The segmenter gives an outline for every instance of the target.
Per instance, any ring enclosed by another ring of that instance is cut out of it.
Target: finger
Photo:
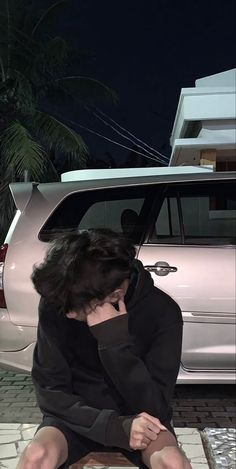
[[[147,428],[146,427],[144,435],[146,439],[147,438],[152,441],[155,441],[157,438],[158,433],[160,433],[160,428],[159,430],[158,428],[159,431],[157,432],[152,431]]]
[[[114,308],[112,304],[108,302],[105,302],[99,305],[96,305],[96,311],[101,312],[109,312],[113,311]]]
[[[148,446],[151,442],[151,440],[149,438],[145,437],[143,439],[143,443]]]
[[[121,299],[118,301],[118,305],[119,311],[122,315],[123,314],[127,312],[126,310],[126,306],[123,299]]]
[[[117,316],[119,314],[112,304],[107,302],[101,305],[97,305],[93,311],[93,312],[101,318],[101,321],[107,320]]]
[[[145,412],[140,415],[144,416],[144,417],[155,425],[159,427],[162,430],[167,430],[167,428],[161,423],[159,419],[150,415]]]
[[[150,440],[146,438],[142,437],[143,438],[133,441],[131,445],[130,444],[131,448],[132,448],[136,450],[139,450],[147,448],[147,447],[150,442]]]
[[[161,430],[161,428],[159,426],[155,425],[147,419],[145,419],[145,420],[141,425],[140,423],[140,427],[139,432],[141,429],[142,433],[145,433],[146,430],[148,430],[156,434],[159,434]]]
[[[147,438],[143,437],[142,441],[139,444],[137,449],[142,450],[142,449],[146,449],[151,442],[153,440],[151,440]]]
[[[146,429],[147,428],[153,432],[157,433],[158,434],[159,434],[161,430],[160,426],[156,425],[149,421],[147,421],[146,425]]]
[[[161,430],[158,427],[156,433],[155,431],[151,431],[148,427],[140,427],[140,428],[137,432],[137,429],[133,435],[134,439],[138,440],[140,439],[147,438],[152,441],[155,441],[157,437]]]
[[[139,445],[138,445],[133,448],[135,450],[145,450],[148,446],[148,444],[143,443]]]

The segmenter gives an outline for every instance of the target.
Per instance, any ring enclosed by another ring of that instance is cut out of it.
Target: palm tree
[[[14,180],[22,181],[27,170],[33,180],[58,179],[58,175],[53,162],[53,155],[58,152],[67,156],[70,168],[81,168],[86,166],[87,147],[81,136],[64,121],[57,117],[62,114],[65,103],[72,102],[91,104],[96,98],[116,101],[116,94],[108,87],[94,78],[75,75],[66,75],[67,67],[70,57],[70,50],[66,41],[61,37],[50,35],[45,30],[45,23],[62,8],[67,8],[69,0],[59,0],[52,3],[46,9],[38,9],[35,13],[35,5],[29,0],[0,0],[0,215],[0,232],[12,215],[12,208],[9,197],[8,183]]]

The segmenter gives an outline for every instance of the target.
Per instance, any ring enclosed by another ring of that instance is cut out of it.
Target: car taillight
[[[7,251],[8,247],[8,244],[5,244],[0,247],[0,308],[6,308],[6,303],[4,293],[3,282],[3,278],[4,264]]]

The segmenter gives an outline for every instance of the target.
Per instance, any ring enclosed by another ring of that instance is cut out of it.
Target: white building
[[[235,127],[236,117],[236,69],[232,69],[224,72],[196,80],[194,88],[182,88],[170,141],[172,148],[172,152],[170,160],[170,166],[188,165],[213,165],[214,169],[219,170],[236,170],[236,131]]]

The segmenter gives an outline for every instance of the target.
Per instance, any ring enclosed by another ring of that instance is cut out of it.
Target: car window
[[[177,197],[171,197],[167,196],[164,200],[162,205],[156,222],[155,227],[149,239],[149,242],[177,243],[181,243],[181,237],[179,217],[178,210]]]
[[[102,226],[112,229],[118,232],[126,231],[130,230],[135,227],[137,217],[140,213],[143,203],[143,198],[139,198],[135,199],[127,199],[109,200],[105,200],[97,202],[90,206],[84,215],[79,222],[78,229],[82,230],[92,228],[98,228]],[[123,214],[127,213],[127,217]]]
[[[74,231],[103,227],[109,228],[123,233],[136,242],[142,228],[142,224],[140,220],[140,214],[145,204],[150,196],[147,188],[117,188],[119,189],[99,190],[95,191],[79,192],[71,194],[64,199],[51,215],[39,233],[39,239],[42,241],[48,241],[64,233]]]
[[[187,185],[172,187],[167,193],[157,217],[155,225],[148,242],[150,243],[179,244],[209,244],[214,245],[235,244],[236,226],[236,196],[232,182],[227,181],[226,183],[200,184]]]

